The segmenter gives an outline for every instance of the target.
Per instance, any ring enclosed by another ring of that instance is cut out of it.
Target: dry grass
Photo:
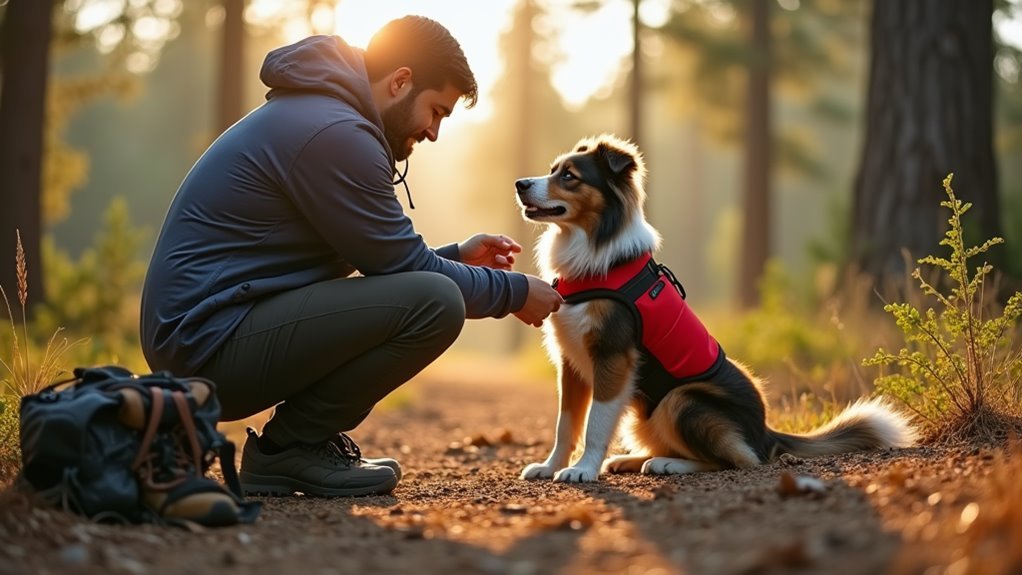
[[[26,259],[19,231],[16,235],[17,240],[16,249],[17,292],[21,315],[21,335],[23,340],[19,341],[18,326],[7,295],[0,285],[0,294],[4,301],[11,324],[12,344],[12,353],[9,362],[0,357],[0,364],[8,371],[8,377],[3,379],[7,385],[7,392],[19,397],[35,393],[53,381],[62,371],[59,362],[61,358],[68,350],[79,342],[69,342],[66,338],[60,337],[61,328],[55,330],[42,351],[42,355],[37,365],[33,365],[31,354],[31,342],[28,331],[27,311],[28,285]]]
[[[1022,434],[1022,419],[1017,405],[997,404],[995,406],[985,405],[970,412],[953,414],[938,428],[931,428],[928,435],[923,436],[923,443],[947,445],[978,441],[989,444],[1001,443],[1007,439]]]
[[[55,330],[45,346],[37,363],[32,360],[32,343],[29,336],[27,307],[29,290],[26,258],[20,236],[20,231],[16,231],[16,259],[17,299],[20,306],[20,330],[6,292],[0,285],[0,292],[9,318],[12,338],[10,359],[6,360],[0,357],[0,363],[8,374],[1,381],[5,384],[0,390],[0,483],[15,474],[20,466],[21,455],[19,446],[18,407],[20,398],[37,392],[50,383],[61,373],[60,362],[62,356],[78,342],[69,342],[66,338],[60,337],[61,329]]]

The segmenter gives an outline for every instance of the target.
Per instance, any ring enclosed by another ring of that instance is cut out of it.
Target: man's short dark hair
[[[424,89],[442,90],[449,82],[462,93],[466,107],[470,108],[476,103],[478,96],[477,83],[459,44],[446,28],[437,22],[426,17],[410,15],[389,22],[372,37],[365,52],[365,62],[370,82],[374,82],[400,67],[405,66],[411,69],[416,93]]]

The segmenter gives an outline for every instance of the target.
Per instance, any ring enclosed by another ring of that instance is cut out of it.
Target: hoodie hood
[[[280,92],[311,92],[329,95],[347,103],[382,130],[383,123],[373,101],[362,50],[351,46],[338,36],[316,35],[304,39],[296,43],[278,48],[267,54],[260,72],[260,79],[270,89],[266,96],[268,101]]]

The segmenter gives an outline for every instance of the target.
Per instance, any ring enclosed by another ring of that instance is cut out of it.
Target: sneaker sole
[[[325,497],[334,497],[380,495],[388,494],[398,485],[398,477],[392,477],[383,482],[374,485],[346,488],[330,488],[309,484],[289,477],[257,475],[243,471],[238,475],[244,495],[249,496],[292,496],[298,491],[308,496]]]

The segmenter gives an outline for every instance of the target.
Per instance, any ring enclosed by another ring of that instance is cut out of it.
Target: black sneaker
[[[239,477],[245,495],[289,496],[299,492],[309,495],[327,497],[373,495],[390,493],[398,484],[398,476],[390,466],[370,464],[340,449],[332,439],[315,444],[297,444],[289,446],[279,453],[268,455],[258,449],[256,431],[249,429],[242,456]]]
[[[402,477],[402,470],[399,462],[391,458],[376,458],[372,459],[364,458],[359,447],[352,438],[341,431],[336,437],[331,440],[343,453],[370,465],[383,466],[391,468],[399,481]]]

